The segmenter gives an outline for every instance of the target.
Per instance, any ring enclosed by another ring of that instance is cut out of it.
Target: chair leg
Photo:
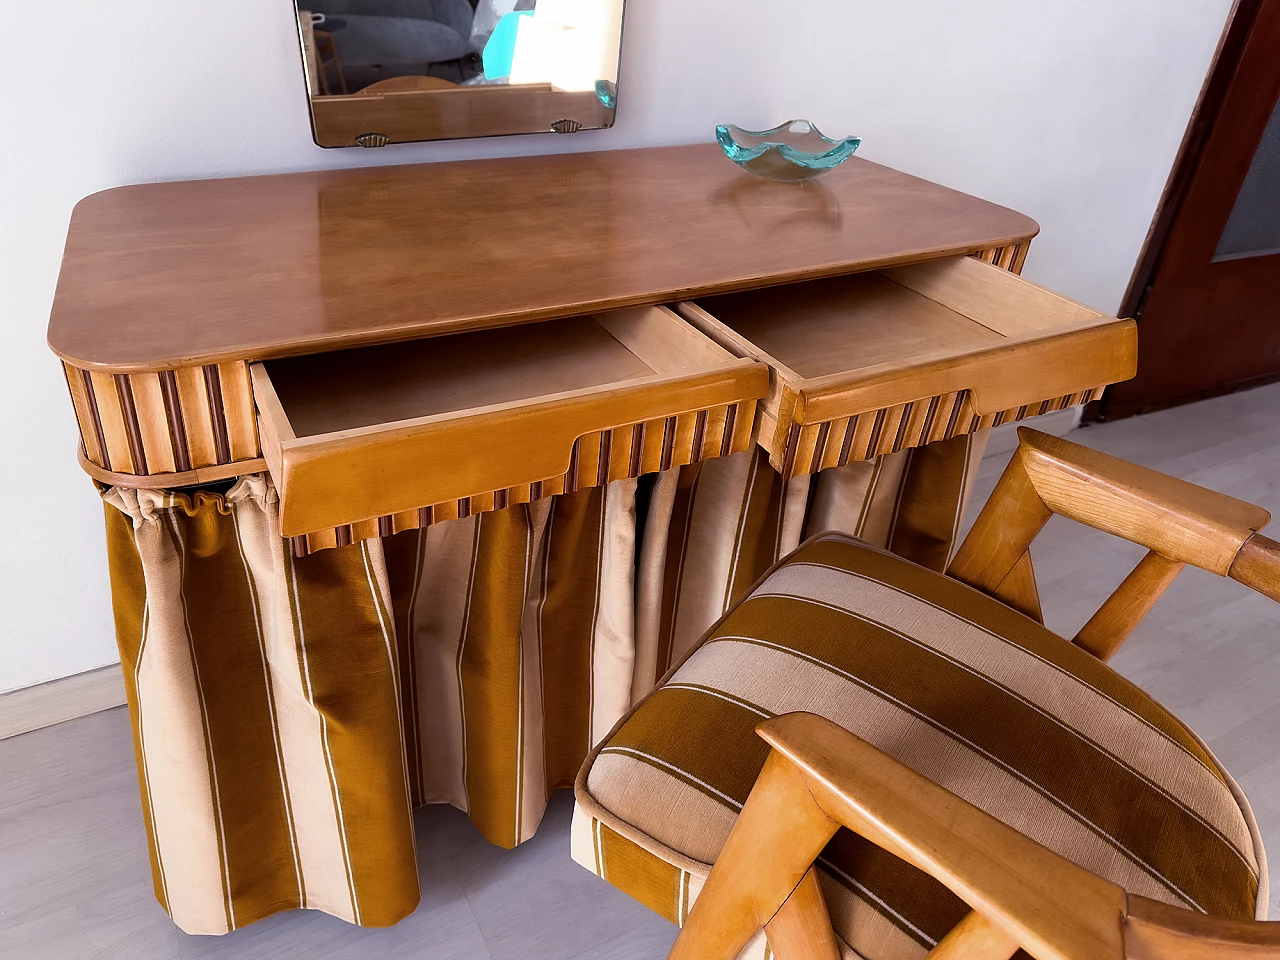
[[[764,928],[773,956],[779,960],[840,960],[841,954],[820,887],[815,868],[811,867],[796,888]]]
[[[822,904],[815,880],[807,881],[814,861],[839,827],[815,802],[797,768],[776,752],[771,753],[667,960],[734,960],[756,933],[768,923],[779,921],[778,934],[785,937],[799,927],[810,932],[816,924],[811,898]],[[811,883],[781,917],[780,911],[804,881]],[[804,953],[794,959],[805,960]]]

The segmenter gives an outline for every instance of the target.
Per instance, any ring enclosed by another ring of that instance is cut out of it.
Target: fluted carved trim
[[[156,476],[155,486],[165,486],[173,475],[188,475],[205,468],[243,464],[242,474],[256,471],[260,452],[247,362],[234,362],[148,373],[112,374],[86,370],[63,364],[81,435],[82,453],[87,462],[107,473],[131,478]]]

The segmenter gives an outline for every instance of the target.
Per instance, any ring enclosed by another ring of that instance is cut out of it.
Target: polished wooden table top
[[[130,372],[295,355],[775,285],[982,250],[1029,239],[1039,230],[1034,221],[1014,211],[858,158],[809,185],[779,184],[753,178],[727,161],[713,144],[678,147],[387,167],[127,186],[89,196],[75,208],[51,317],[48,343],[62,358],[81,368]]]

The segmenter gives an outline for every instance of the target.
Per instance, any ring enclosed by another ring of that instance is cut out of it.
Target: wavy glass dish
[[[838,140],[827,137],[810,122],[802,119],[791,121],[769,130],[756,132],[744,130],[734,125],[721,125],[716,128],[717,141],[728,158],[744,169],[758,176],[774,181],[793,181],[809,179],[835,168],[853,155],[862,142],[860,137],[850,137]]]

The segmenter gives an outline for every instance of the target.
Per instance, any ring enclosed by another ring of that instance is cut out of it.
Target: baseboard
[[[1009,423],[993,429],[983,456],[984,458],[1010,455],[1018,445],[1017,430],[1018,426],[1027,426],[1054,436],[1064,437],[1079,424],[1083,407],[1075,406],[1040,416],[1029,418],[1018,423]]]
[[[49,682],[0,694],[0,740],[123,705],[126,699],[120,664],[115,664]]]

